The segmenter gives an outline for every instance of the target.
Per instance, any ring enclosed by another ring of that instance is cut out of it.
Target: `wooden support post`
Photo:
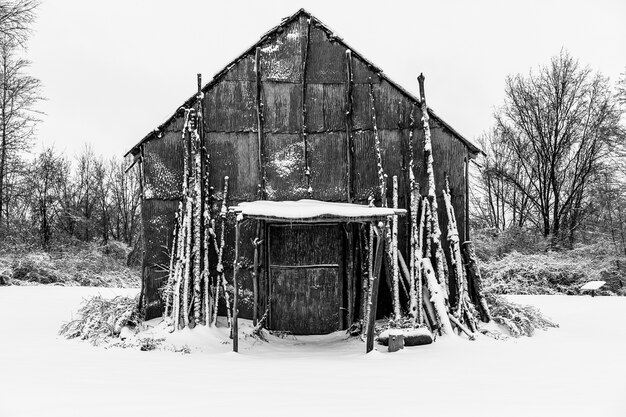
[[[266,199],[266,176],[264,160],[264,143],[263,139],[264,119],[263,113],[262,92],[261,69],[260,55],[261,53],[260,47],[257,47],[255,53],[256,86],[256,102],[257,124],[258,160],[259,179],[260,199]]]
[[[306,92],[307,88],[306,79],[307,65],[310,40],[310,27],[311,23],[309,18],[306,28],[305,40],[302,45],[302,66],[301,70],[302,74],[301,87],[302,106],[301,107],[301,137],[303,142],[305,169],[306,184],[309,197],[311,199],[313,191],[311,183],[311,177],[310,160],[307,133],[307,122],[306,99]]]
[[[423,302],[422,304],[427,321],[430,323],[431,331],[434,333],[436,330],[440,336],[442,334],[438,320],[437,320],[435,311],[431,301],[430,300],[430,294],[427,285],[422,285],[422,298]]]
[[[344,255],[343,257],[345,264],[344,268],[347,282],[347,294],[348,296],[347,301],[346,328],[348,328],[352,325],[354,321],[355,302],[354,295],[355,297],[354,272],[353,265],[354,261],[352,224],[344,224],[344,230],[345,234],[344,243]]]
[[[253,326],[256,326],[258,322],[258,299],[259,267],[259,258],[260,246],[262,242],[260,238],[261,221],[257,219],[256,234],[255,238],[253,242],[254,250],[254,256],[253,287]]]
[[[392,226],[391,247],[392,263],[393,285],[394,317],[397,321],[401,318],[400,297],[400,290],[398,260],[398,246],[397,242],[398,236],[398,216],[394,215],[392,218]],[[392,203],[394,209],[398,209],[398,178],[394,175],[392,178]]]
[[[404,336],[401,331],[395,331],[389,333],[388,350],[390,352],[395,352],[399,350],[404,348]]]
[[[373,271],[373,279],[371,282],[369,302],[369,315],[367,325],[367,331],[366,354],[373,350],[377,304],[379,284],[379,278],[382,265],[384,248],[384,241],[381,230],[382,224],[373,227],[376,235],[376,242],[375,261]]]
[[[354,148],[352,132],[353,124],[353,103],[352,99],[353,83],[352,56],[351,52],[348,48],[346,51],[346,102],[345,119],[346,133],[347,151],[346,156],[347,168],[347,201],[351,204],[354,192],[353,186],[354,172],[354,167],[353,160]]]
[[[237,276],[239,268],[240,223],[242,221],[239,217],[236,219],[235,230],[235,254],[233,268],[233,285],[234,289],[233,293],[233,322],[232,326],[233,348],[233,352],[238,352],[238,283]]]

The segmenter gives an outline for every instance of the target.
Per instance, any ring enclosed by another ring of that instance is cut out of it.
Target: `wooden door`
[[[281,225],[269,226],[270,264],[269,272],[271,300],[270,315],[270,329],[288,331],[294,334],[326,334],[342,328],[343,271],[342,256],[343,240],[339,226]]]

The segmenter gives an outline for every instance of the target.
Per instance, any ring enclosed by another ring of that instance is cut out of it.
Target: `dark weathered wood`
[[[143,171],[143,195],[145,199],[176,200],[182,197],[183,165],[183,145],[180,132],[166,131],[161,139],[151,141],[147,143],[142,147],[143,153],[141,168]]]
[[[347,178],[346,174],[347,168],[345,160],[346,145],[344,132],[329,132],[325,133],[308,133],[309,158],[311,165],[311,170],[310,183],[313,189],[313,198],[328,201],[347,201]]]
[[[274,36],[268,39],[260,45],[261,53],[262,57],[261,64],[262,81],[275,81],[283,83],[289,83],[300,84],[302,77],[302,31],[303,26],[308,24],[306,16],[300,16],[299,18],[291,21],[282,27],[280,31],[276,32]]]
[[[404,348],[404,335],[399,333],[397,334],[394,333],[389,335],[388,346],[388,351],[391,352],[395,352],[400,350]]]
[[[235,260],[233,266],[233,322],[232,326],[233,346],[233,351],[238,353],[238,293],[239,289],[238,282],[238,278],[237,274],[239,269],[239,256],[240,234],[240,221],[236,219],[235,230]]]
[[[221,180],[227,175],[230,179],[230,185],[229,194],[234,201],[244,201],[255,200],[258,192],[258,185],[263,181],[257,165],[258,141],[257,132],[241,132],[237,133],[221,132],[206,132],[206,138],[211,160],[208,169],[210,184],[217,189],[221,189]]]
[[[302,43],[302,67],[301,90],[302,88],[301,97],[301,136],[303,144],[304,152],[305,174],[307,191],[310,197],[312,193],[311,180],[311,167],[309,153],[309,149],[307,137],[307,102],[306,98],[307,86],[307,81],[306,77],[307,71],[307,60],[309,51],[310,35],[310,27],[311,25],[310,20],[305,23],[304,32],[305,39]]]
[[[224,132],[253,132],[257,126],[255,85],[254,81],[222,81],[216,85],[206,93],[205,105],[207,106],[207,127],[208,131]]]
[[[307,82],[312,83],[335,83],[344,77],[344,61],[345,46],[331,40],[326,32],[318,27],[312,26],[310,33],[309,68],[307,72]]]
[[[211,179],[209,185],[219,190],[223,176],[230,176],[233,203],[258,199],[289,200],[309,197],[308,186],[313,188],[313,198],[331,201],[349,201],[365,203],[369,195],[380,189],[374,146],[374,114],[376,118],[384,175],[399,175],[400,206],[406,207],[409,191],[406,176],[398,174],[407,167],[407,140],[410,130],[410,108],[420,103],[385,77],[378,68],[348,47],[315,19],[303,13],[291,17],[231,63],[204,87],[202,135],[212,162],[206,172]],[[141,162],[145,198],[177,201],[181,194],[183,141],[180,140],[182,124],[181,115],[174,115],[134,151],[133,155],[144,152]],[[448,126],[432,114],[430,119],[436,184],[443,184],[444,172],[450,175],[451,198],[461,237],[469,237],[468,207],[467,157],[476,153]],[[164,239],[155,231],[154,219],[147,217],[142,221],[148,230],[146,256],[149,268]],[[423,131],[414,128],[413,160],[423,160]],[[270,284],[266,281],[268,270],[263,268],[259,283],[260,304],[266,303]],[[239,271],[241,287],[252,290],[254,277],[247,267]],[[230,227],[226,237],[225,259],[232,260],[234,247],[234,228]],[[254,246],[246,244],[240,247],[240,258],[249,265],[253,263]],[[158,300],[158,282],[153,282],[145,292],[150,300]],[[426,184],[423,164],[416,162],[416,181]],[[439,200],[439,216],[445,240],[446,230],[443,201]],[[256,235],[242,224],[241,242],[247,242]],[[405,245],[408,235],[399,224],[399,244]],[[158,219],[172,225],[175,209]],[[193,107],[194,95],[183,107]],[[414,118],[419,122],[421,111],[416,109]],[[241,304],[241,315],[247,314],[245,304]],[[370,87],[374,98],[374,107],[370,101]],[[304,133],[307,140],[306,152],[303,143]],[[145,279],[153,279],[154,275],[146,273]],[[307,182],[307,167],[311,175]]]
[[[425,314],[428,320],[431,324],[431,329],[433,332],[436,330],[440,336],[441,332],[440,325],[436,317],[435,309],[430,300],[430,293],[426,284],[422,286],[423,298],[423,305]]]
[[[467,241],[462,244],[462,251],[466,268],[468,283],[471,283],[471,291],[470,295],[479,312],[482,321],[487,322],[491,321],[491,317],[488,305],[484,296],[484,291],[482,279],[472,241]]]
[[[374,229],[377,236],[377,240],[375,254],[375,259],[373,271],[373,278],[372,287],[370,288],[371,296],[371,303],[369,311],[369,316],[367,319],[367,330],[366,353],[372,352],[374,346],[375,328],[379,286],[379,280],[384,254],[384,240],[380,229],[377,225]]]
[[[341,226],[333,225],[310,226],[294,225],[274,225],[269,228],[270,237],[269,246],[270,277],[272,285],[271,296],[271,314],[269,329],[289,331],[295,334],[322,334],[332,332],[344,327],[341,312],[343,293],[344,270],[341,266],[343,249]],[[311,245],[318,249],[313,251]]]

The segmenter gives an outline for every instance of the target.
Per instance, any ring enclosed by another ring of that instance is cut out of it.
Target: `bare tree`
[[[136,170],[130,170],[127,174],[122,160],[112,159],[109,164],[109,181],[111,213],[111,231],[115,239],[122,241],[131,246],[135,243],[134,239],[137,233],[140,199],[139,180]]]
[[[513,182],[526,183],[530,180],[520,175],[519,164],[512,152],[499,138],[497,130],[493,130],[479,139],[484,155],[476,176],[473,181],[471,200],[474,219],[480,221],[483,227],[488,227],[502,231],[511,226],[524,227],[528,221],[535,222],[531,212],[528,197],[519,191]],[[502,172],[507,172],[514,176],[515,181],[510,181]]]
[[[31,188],[31,200],[32,214],[36,224],[42,247],[48,248],[52,238],[52,232],[59,216],[61,209],[61,191],[63,184],[69,179],[64,175],[67,171],[65,168],[65,159],[51,148],[45,148],[32,163],[29,177]]]
[[[34,134],[34,128],[37,121],[37,114],[35,106],[40,99],[40,80],[25,74],[30,64],[27,60],[17,57],[17,45],[9,40],[0,38],[0,221],[5,220],[8,225],[10,212],[9,202],[11,201],[10,192],[15,186],[8,181],[17,171],[21,165],[19,159],[22,152],[30,148]]]
[[[526,77],[518,75],[507,78],[505,105],[496,113],[496,124],[498,140],[510,153],[515,163],[499,167],[499,175],[515,187],[522,196],[527,199],[537,217],[537,222],[545,236],[552,236],[554,243],[565,237],[571,238],[583,219],[585,208],[589,203],[589,187],[612,151],[612,145],[620,135],[619,123],[621,112],[606,78],[580,66],[567,52],[562,51],[551,63]]]
[[[0,38],[13,44],[23,45],[30,33],[30,28],[35,18],[35,11],[39,4],[39,0],[18,0],[12,1],[0,0]]]

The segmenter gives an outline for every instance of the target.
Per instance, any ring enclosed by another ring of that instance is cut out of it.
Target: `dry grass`
[[[137,307],[138,303],[137,297],[133,298],[118,296],[112,299],[106,299],[98,295],[86,300],[78,311],[78,318],[63,325],[59,333],[69,339],[74,338],[79,338],[83,340],[87,340],[96,345],[110,338],[118,336],[124,326],[128,326],[137,327],[142,321],[142,317]]]
[[[547,318],[536,308],[532,306],[518,304],[507,300],[501,296],[491,294],[487,296],[487,300],[493,320],[507,329],[510,335],[514,337],[527,336],[533,336],[536,329],[545,329],[553,327],[560,327],[556,323]]]

